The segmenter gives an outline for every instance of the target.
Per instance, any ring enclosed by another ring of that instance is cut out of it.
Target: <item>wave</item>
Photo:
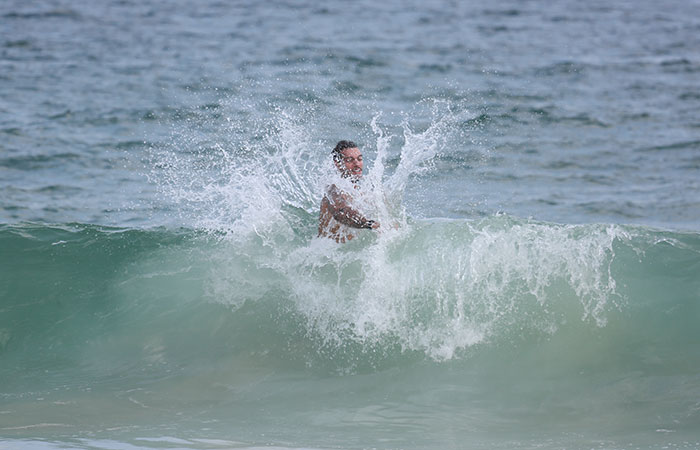
[[[0,355],[7,366],[29,371],[53,367],[90,367],[95,376],[110,377],[147,364],[163,368],[201,363],[214,364],[219,358],[245,354],[271,363],[336,371],[365,371],[415,361],[456,361],[548,340],[555,342],[560,349],[585,347],[585,339],[610,339],[609,345],[644,354],[649,345],[675,347],[677,353],[700,337],[695,323],[700,261],[700,235],[615,225],[565,225],[532,221],[501,215],[475,220],[412,220],[403,227],[380,236],[362,236],[346,246],[314,237],[315,216],[302,213],[299,218],[304,231],[293,237],[283,232],[251,235],[245,240],[193,229],[121,229],[79,224],[47,225],[25,224],[0,226],[2,306],[0,333]]]
[[[188,367],[204,360],[204,367],[230,355],[246,355],[270,363],[346,372],[372,370],[413,361],[441,364],[552,340],[559,354],[594,343],[618,349],[635,342],[632,352],[645,353],[648,342],[679,348],[697,340],[693,304],[698,291],[699,234],[611,224],[572,225],[534,221],[497,213],[477,219],[412,219],[401,205],[405,190],[441,164],[465,167],[483,157],[477,153],[450,159],[450,149],[467,138],[461,124],[474,116],[466,109],[440,100],[425,100],[397,126],[380,125],[378,115],[368,124],[376,144],[376,155],[362,182],[361,199],[383,226],[380,233],[365,231],[345,246],[316,236],[319,200],[330,182],[340,183],[326,152],[312,151],[317,146],[304,123],[314,106],[299,104],[300,111],[278,111],[268,118],[252,120],[249,132],[236,139],[240,123],[231,121],[231,139],[213,143],[189,128],[174,130],[170,144],[150,149],[152,173],[147,174],[160,191],[159,211],[174,211],[182,228],[110,228],[87,224],[19,224],[0,227],[2,297],[0,353],[22,372],[31,368],[88,366],[98,378],[116,373],[140,373],[133,368],[160,367],[162,375],[173,367]],[[391,142],[401,142],[399,151],[392,151]]]

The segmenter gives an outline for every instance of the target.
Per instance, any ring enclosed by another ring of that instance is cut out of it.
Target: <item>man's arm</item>
[[[339,222],[348,226],[355,228],[374,229],[379,228],[379,223],[373,220],[368,219],[350,205],[349,199],[349,195],[342,192],[334,185],[329,188],[327,195],[330,211],[333,217]]]

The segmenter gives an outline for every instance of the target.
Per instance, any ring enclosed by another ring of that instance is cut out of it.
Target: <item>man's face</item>
[[[342,159],[335,163],[343,177],[357,180],[362,177],[363,165],[363,159],[362,154],[358,148],[347,148],[342,151]]]

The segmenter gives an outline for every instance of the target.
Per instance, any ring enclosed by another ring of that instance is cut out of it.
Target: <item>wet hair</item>
[[[354,142],[346,140],[342,140],[337,143],[335,147],[332,151],[332,155],[334,162],[339,162],[342,160],[343,156],[342,152],[346,149],[359,147]]]

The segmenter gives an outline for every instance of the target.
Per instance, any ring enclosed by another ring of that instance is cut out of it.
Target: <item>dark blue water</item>
[[[223,448],[699,448],[697,335],[700,263],[700,1],[577,2],[328,2],[42,1],[4,0],[0,5],[0,448],[40,449]],[[341,246],[315,239],[318,205],[325,185],[328,153],[339,139],[356,140],[366,157],[366,176],[377,195],[391,197],[399,229]]]
[[[418,213],[461,217],[498,211],[562,222],[619,222],[696,229],[700,218],[698,182],[699,33],[698,2],[559,2],[550,6],[535,2],[503,2],[493,6],[462,2],[388,3],[383,6],[360,2],[317,5],[300,2],[210,2],[161,4],[146,2],[44,2],[35,4],[7,1],[2,4],[2,79],[0,128],[2,132],[2,221],[76,221],[122,225],[169,221],[144,174],[146,149],[163,144],[176,153],[255,139],[254,128],[277,108],[288,108],[302,124],[313,146],[307,151],[324,153],[340,137],[357,139],[371,155],[375,145],[367,123],[379,112],[380,122],[392,127],[404,120],[419,130],[430,124],[430,111],[418,111],[421,99],[443,98],[464,115],[452,131],[457,135],[441,149],[436,172],[429,178]],[[168,137],[188,127],[187,138],[169,142]],[[395,153],[401,147],[401,138],[390,142]],[[307,114],[294,110],[304,101]]]

